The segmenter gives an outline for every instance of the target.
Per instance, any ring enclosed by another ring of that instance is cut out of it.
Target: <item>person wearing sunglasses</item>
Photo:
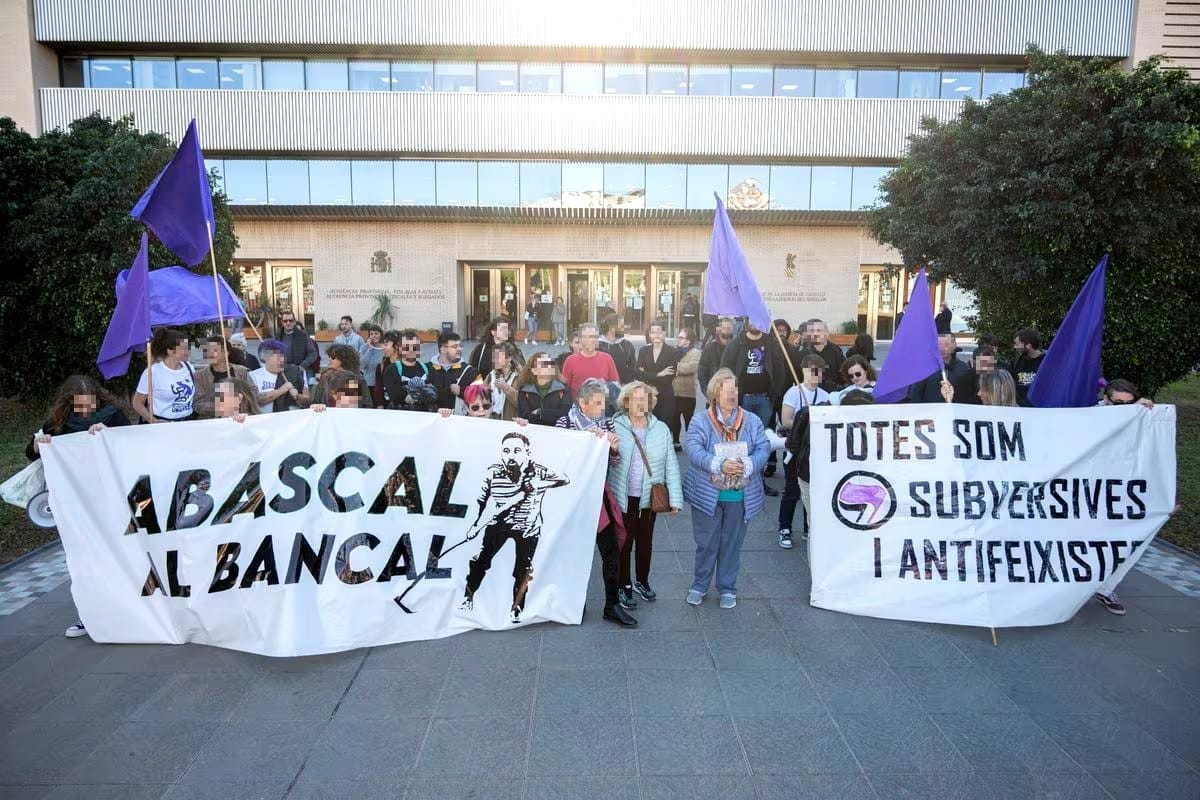
[[[840,405],[845,396],[851,391],[855,390],[873,393],[877,376],[874,369],[866,358],[860,355],[849,356],[842,367],[843,381],[846,385],[844,389],[835,392],[830,395],[830,402],[834,405]]]
[[[464,388],[462,397],[464,413],[467,417],[487,419],[495,419],[491,391],[487,385],[482,383],[473,383]],[[447,418],[455,414],[452,408],[441,408],[437,411],[442,417]],[[519,420],[518,424],[524,423],[524,420]]]
[[[566,384],[558,378],[558,371],[550,354],[540,351],[533,354],[514,382],[518,387],[516,416],[538,425],[555,426],[558,421],[566,416],[571,409],[571,401]]]

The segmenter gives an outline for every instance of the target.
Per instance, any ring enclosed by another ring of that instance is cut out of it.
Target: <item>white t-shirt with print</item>
[[[249,372],[249,380],[261,397],[269,392],[275,391],[279,374],[269,372],[264,366]],[[271,413],[273,410],[273,401],[271,401],[259,406],[260,413]]]
[[[195,388],[192,370],[186,363],[181,363],[179,367],[173,370],[169,368],[162,362],[155,362],[151,368],[153,372],[153,395],[150,399],[150,408],[153,415],[165,419],[178,419],[190,416],[193,412]],[[149,370],[144,370],[139,380],[136,391],[143,395],[149,395]]]

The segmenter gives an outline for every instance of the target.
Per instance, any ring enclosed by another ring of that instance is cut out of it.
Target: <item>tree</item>
[[[97,375],[94,362],[115,304],[114,285],[117,273],[131,265],[144,226],[127,215],[137,200],[174,154],[177,144],[160,134],[137,132],[130,117],[114,121],[95,114],[72,123],[68,131],[55,130],[36,139],[17,129],[11,118],[0,119],[0,184],[6,188],[0,199],[0,394],[41,400],[71,373]],[[214,190],[213,202],[216,224],[214,247],[218,270],[236,290],[239,278],[231,263],[237,244],[225,196]],[[179,259],[151,234],[150,268],[179,263]],[[211,274],[211,265],[207,262],[194,268],[197,273]]]
[[[1111,253],[1107,284],[1104,374],[1133,380],[1149,394],[1184,374],[1200,360],[1200,87],[1178,70],[1165,70],[1154,57],[1123,73],[1112,60],[1071,58],[1030,48],[1027,87],[979,104],[968,100],[960,119],[942,124],[925,119],[906,156],[881,183],[882,201],[868,215],[872,235],[901,252],[906,270],[927,267],[933,279],[949,279],[975,294],[979,306],[974,329],[1006,338],[1027,325],[1047,335],[1057,329],[1086,277],[1105,252]]]

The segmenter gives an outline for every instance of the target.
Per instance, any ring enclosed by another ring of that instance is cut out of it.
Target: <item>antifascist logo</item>
[[[834,515],[844,524],[852,529],[865,531],[877,529],[889,521],[896,511],[897,503],[894,490],[888,481],[876,473],[858,470],[848,473],[839,481],[833,493],[832,504]]]

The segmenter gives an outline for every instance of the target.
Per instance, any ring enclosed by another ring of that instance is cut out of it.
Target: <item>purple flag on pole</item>
[[[1028,391],[1028,399],[1034,407],[1053,408],[1088,407],[1096,405],[1098,385],[1101,375],[1101,355],[1103,340],[1106,270],[1108,259],[1107,253],[1095,267],[1070,309],[1047,351]]]
[[[157,177],[129,214],[150,228],[163,243],[178,255],[189,266],[199,264],[209,252],[210,234],[215,224],[210,187],[200,146],[196,123],[193,118],[175,155]]]
[[[181,266],[171,266],[153,270],[149,274],[149,323],[151,327],[188,325],[219,320],[211,276],[198,275]],[[246,316],[239,299],[226,282],[224,277],[220,277],[222,315],[227,319]],[[132,275],[133,270],[124,270],[117,276],[116,289],[119,297]]]
[[[876,403],[890,403],[903,398],[909,386],[930,376],[943,368],[944,363],[939,351],[937,333],[924,269],[921,269],[914,283],[910,298],[910,304],[902,319],[879,374],[874,393]]]
[[[106,380],[128,372],[131,353],[142,348],[151,336],[149,316],[148,237],[143,231],[139,251],[129,271],[128,279],[117,293],[117,302],[97,359],[97,367]]]
[[[771,330],[772,320],[750,268],[749,264],[733,230],[724,205],[718,195],[713,227],[703,309],[704,313],[732,317],[746,316],[757,330],[767,332]]]

